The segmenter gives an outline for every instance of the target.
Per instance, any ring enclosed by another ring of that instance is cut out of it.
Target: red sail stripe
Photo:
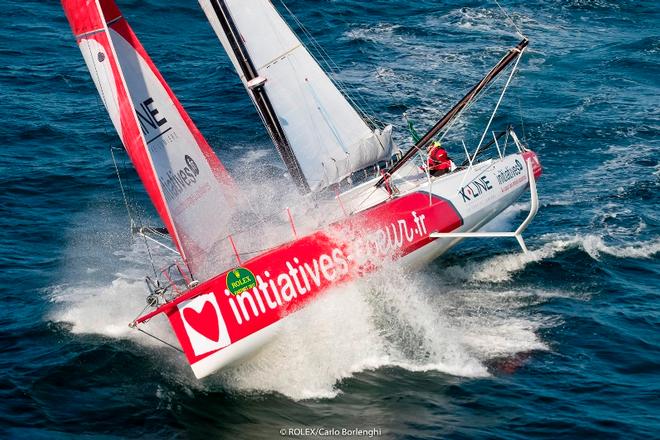
[[[112,45],[106,32],[99,32],[82,38],[94,40],[104,48],[111,66],[118,98],[118,106],[120,110],[121,130],[120,136],[128,154],[159,215],[164,222],[169,231],[175,231],[173,223],[169,214],[159,185],[137,123],[134,110],[123,82],[118,62],[113,55]],[[104,19],[101,17],[95,0],[62,0],[62,6],[69,21],[74,35],[78,36],[104,29],[105,25]],[[120,13],[113,1],[102,1],[109,15],[116,18]],[[183,256],[183,251],[174,233],[171,238]]]
[[[210,164],[216,178],[228,189],[234,190],[234,183],[225,168],[211,148],[204,137],[189,116],[169,86],[166,82],[124,17],[109,26],[124,38],[143,59],[158,79],[172,101],[190,131],[193,135],[200,149]],[[101,3],[115,3],[107,0]]]
[[[109,35],[104,32],[106,23],[120,37],[135,51],[153,74],[172,104],[202,155],[206,159],[213,176],[224,190],[224,194],[228,195],[236,193],[234,184],[226,170],[167,84],[116,5],[113,0],[62,0],[62,5],[74,33],[78,39],[79,44],[86,40],[93,40],[102,46],[109,60],[118,102],[114,103],[119,110],[119,124],[116,128],[156,210],[171,234],[175,245],[185,260],[187,252],[195,255],[201,252],[191,240],[186,240],[185,247],[176,225],[176,220],[172,218],[152,158],[146,145],[146,141],[138,123],[130,93],[126,88],[126,78],[123,78],[122,63],[118,58]]]

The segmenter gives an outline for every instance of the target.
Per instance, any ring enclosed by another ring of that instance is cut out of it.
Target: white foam
[[[652,241],[631,245],[615,246],[607,245],[604,241],[602,237],[595,235],[588,235],[579,239],[580,245],[592,258],[599,259],[602,253],[604,254],[620,258],[647,259],[652,257],[660,252],[660,238]]]
[[[355,28],[347,32],[343,35],[348,39],[354,41],[363,41],[382,44],[385,44],[392,39],[394,32],[401,26],[385,23],[379,23],[379,24],[372,26],[355,27]]]
[[[488,297],[490,292],[444,291],[435,279],[419,274],[404,274],[396,270],[390,270],[365,280],[336,289],[326,294],[309,306],[286,319],[277,339],[249,361],[219,374],[218,378],[224,386],[243,391],[278,392],[295,399],[330,398],[341,392],[341,380],[358,372],[388,366],[400,367],[415,372],[435,371],[463,377],[483,377],[489,374],[485,362],[494,357],[513,354],[523,351],[548,349],[534,332],[548,323],[534,316],[510,316],[520,307],[529,304],[525,295],[514,292],[508,295],[496,295],[484,304],[483,297]]]
[[[117,274],[117,278],[108,285],[59,285],[52,288],[50,294],[50,300],[55,304],[54,308],[48,316],[50,320],[71,324],[71,332],[75,334],[97,334],[113,338],[131,339],[146,345],[159,345],[157,341],[129,328],[128,324],[134,320],[145,306],[145,299],[147,292],[143,279],[139,281]],[[171,343],[177,344],[175,337],[169,329],[167,322],[163,317],[157,317],[149,323],[149,330],[156,332],[164,339]]]
[[[360,295],[350,288],[330,292],[284,321],[277,339],[267,346],[252,360],[220,374],[232,388],[262,391],[276,391],[297,399],[316,397],[333,397],[337,392],[335,385],[337,381],[363,369],[377,367],[386,362],[381,341],[371,323],[369,308]]]
[[[543,245],[539,248],[530,250],[527,254],[518,251],[508,254],[498,255],[479,262],[471,262],[461,265],[446,267],[443,272],[447,276],[456,280],[462,280],[470,282],[490,282],[495,283],[509,281],[514,274],[522,270],[529,264],[553,257],[558,253],[568,248],[572,243],[562,240],[557,240]]]
[[[546,324],[537,317],[515,313],[518,305],[529,305],[528,296],[536,293],[512,292],[501,294],[492,292],[445,288],[437,278],[417,273],[403,273],[395,266],[366,280],[336,288],[285,320],[277,338],[251,359],[195,386],[210,389],[220,386],[243,392],[279,392],[294,399],[331,398],[341,392],[341,380],[361,371],[393,366],[416,372],[433,371],[464,377],[482,377],[489,374],[485,363],[493,357],[546,348],[534,331]],[[113,338],[128,338],[152,348],[157,342],[128,328],[128,324],[144,306],[145,289],[141,280],[119,272],[110,284],[62,285],[52,289],[51,297],[55,305],[49,319],[70,323],[74,334],[94,333]],[[174,358],[170,347],[148,352],[167,361],[167,375],[173,375],[186,382],[193,382],[182,355]],[[151,321],[149,330],[176,345],[175,339],[165,319]]]
[[[88,267],[72,272],[64,271],[67,282],[50,287],[48,294],[53,306],[46,318],[53,321],[69,323],[73,334],[97,334],[112,338],[131,339],[148,346],[156,346],[158,342],[128,327],[129,323],[133,321],[146,306],[146,297],[148,293],[144,278],[151,270],[144,241],[136,239],[130,248],[116,250],[109,255],[105,246],[95,248],[93,242],[86,241],[82,242],[73,239],[67,253],[72,260],[76,254],[83,254],[89,258],[85,261],[95,263],[92,267]],[[178,344],[164,317],[158,317],[148,323],[147,329],[158,334],[170,343]],[[151,253],[157,265],[162,261],[171,261],[173,255],[164,249],[151,247]]]
[[[467,29],[471,32],[478,31],[485,32],[491,35],[509,35],[511,32],[501,25],[501,15],[497,10],[493,9],[479,8],[480,9],[463,7],[462,8],[453,10],[446,15],[442,17],[443,22],[447,22],[462,29]]]

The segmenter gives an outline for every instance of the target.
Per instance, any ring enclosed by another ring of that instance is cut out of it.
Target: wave
[[[588,235],[575,240],[581,248],[594,259],[599,260],[602,254],[620,258],[643,259],[651,258],[660,252],[660,239],[634,245],[615,246],[606,244],[601,236],[593,235]]]
[[[530,264],[542,261],[551,258],[570,247],[572,242],[564,240],[558,240],[544,244],[539,248],[530,250],[527,254],[519,251],[509,254],[498,255],[479,262],[469,262],[463,265],[451,266],[447,267],[442,270],[443,274],[451,279],[459,281],[499,283],[512,280],[513,275],[521,271]]]
[[[478,8],[478,9],[466,7],[454,10],[441,17],[443,24],[457,27],[468,30],[470,32],[478,31],[487,33],[491,35],[511,35],[511,32],[503,22],[502,14],[494,8]]]
[[[451,280],[478,283],[499,283],[510,281],[516,273],[521,272],[530,264],[553,258],[557,255],[570,249],[581,249],[594,260],[600,260],[602,254],[617,258],[642,259],[650,259],[660,252],[660,239],[650,241],[637,244],[607,244],[601,235],[575,235],[571,236],[552,234],[546,234],[540,238],[550,240],[541,246],[526,253],[518,252],[494,256],[478,262],[469,262],[465,264],[445,267],[442,271],[443,276]]]
[[[159,358],[152,364],[163,366],[163,375],[208,391],[227,389],[239,392],[277,392],[294,399],[331,398],[341,393],[341,381],[359,372],[387,367],[401,368],[413,372],[434,371],[467,378],[489,376],[488,362],[497,357],[548,349],[535,333],[537,329],[551,324],[542,318],[523,313],[518,309],[529,305],[529,297],[542,298],[552,293],[512,291],[496,292],[445,288],[436,277],[421,273],[409,274],[395,266],[364,280],[335,289],[283,321],[277,337],[250,360],[219,373],[200,383],[194,382],[182,356],[173,357],[170,349],[145,351],[145,355]],[[145,288],[135,269],[116,274],[110,283],[85,282],[55,286],[49,291],[53,309],[47,319],[69,323],[72,334],[97,334],[116,339],[128,339],[147,347],[157,347],[158,342],[126,326],[144,307]],[[159,318],[150,322],[148,330],[171,343],[177,344],[166,320]],[[120,261],[133,265],[135,256],[130,252]],[[97,271],[87,271],[90,279],[97,275]]]
[[[385,45],[392,39],[396,31],[402,26],[384,23],[380,23],[375,25],[358,27],[344,33],[344,37],[351,41],[357,41],[373,43]]]
[[[413,372],[437,371],[446,374],[469,378],[490,376],[487,363],[497,357],[548,348],[535,333],[539,328],[554,324],[540,317],[519,313],[518,309],[528,302],[521,301],[522,293],[513,291],[493,295],[488,302],[482,300],[492,292],[474,291],[442,291],[435,279],[419,274],[409,276],[395,270],[329,292],[309,306],[284,320],[278,337],[251,360],[221,373],[208,384],[212,387],[219,383],[234,390],[252,392],[278,392],[296,400],[315,398],[332,398],[341,393],[342,380],[363,371],[391,367],[401,368]],[[505,302],[507,313],[502,314]]]

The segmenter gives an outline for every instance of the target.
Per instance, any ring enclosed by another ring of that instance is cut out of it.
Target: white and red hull
[[[395,259],[407,266],[420,266],[437,258],[458,242],[461,238],[432,238],[429,234],[437,232],[465,232],[478,230],[518,199],[528,186],[527,163],[533,164],[534,176],[541,175],[541,167],[534,152],[508,155],[504,159],[475,164],[472,168],[434,179],[415,178],[394,180],[401,193],[392,199],[383,191],[382,200],[373,200],[370,207],[313,233],[282,245],[243,263],[242,267],[254,275],[255,286],[235,296],[227,287],[227,276],[233,269],[203,283],[137,321],[143,322],[160,313],[167,315],[197,378],[201,378],[252,354],[272,337],[280,320],[294,312],[326,290],[376,270],[386,261]],[[345,203],[363,203],[360,194],[350,192]]]
[[[352,214],[300,238],[278,246],[243,263],[235,267],[200,284],[132,323],[137,325],[160,313],[166,314],[195,373],[200,378],[254,352],[272,334],[278,322],[326,290],[378,269],[387,260],[398,260],[407,266],[417,266],[435,259],[459,241],[462,237],[437,237],[433,234],[476,231],[517,200],[530,183],[526,167],[533,166],[534,176],[542,172],[535,154],[530,151],[480,163],[438,178],[430,178],[409,162],[401,161],[405,165],[389,180],[397,195],[368,182],[338,196],[339,202]],[[62,0],[62,5],[105,107],[158,213],[187,267],[200,277],[227,269],[212,264],[216,249],[224,242],[232,214],[234,185],[220,161],[199,132],[154,65],[113,0]],[[289,105],[293,91],[276,80],[261,83],[282,106],[275,105],[288,118],[289,131],[297,123],[292,138],[307,140],[301,133],[311,134],[310,139],[334,139],[337,128],[344,130],[341,145],[328,152],[337,169],[323,189],[353,172],[343,143],[365,149],[365,140],[375,136],[354,111],[323,73],[291,32],[292,49],[284,51],[282,58],[300,48],[300,59],[318,79],[308,83],[326,97],[326,106],[338,120],[328,125],[328,133],[310,132],[307,116],[300,113],[303,107]],[[303,141],[298,159],[311,171],[313,177],[328,173],[321,156],[307,149],[317,144]],[[295,57],[282,64],[279,56],[266,56],[270,76],[297,61]],[[389,158],[389,148],[367,156],[364,163],[373,164],[383,157]],[[499,62],[499,70],[526,46],[526,40]],[[262,2],[269,18],[277,15],[267,2]],[[247,17],[257,9],[249,7],[240,15]],[[328,119],[328,112],[316,115],[319,121]],[[460,107],[455,107],[448,115],[457,115]],[[460,102],[463,107],[468,101],[469,95]],[[272,52],[253,51],[260,56]]]

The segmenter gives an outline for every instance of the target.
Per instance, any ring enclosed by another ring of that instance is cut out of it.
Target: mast
[[[211,0],[212,7],[230,44],[231,48],[252,93],[257,109],[264,122],[275,145],[299,190],[304,193],[310,192],[310,187],[295,156],[264,88],[265,79],[259,76],[246,48],[224,0]]]
[[[496,64],[480,82],[476,85],[447,113],[411,148],[404,154],[400,160],[386,171],[381,179],[375,184],[378,188],[419,151],[423,148],[451,121],[502,71],[518,56],[521,54],[528,44],[529,40],[525,37],[517,46],[509,50],[507,54]]]

